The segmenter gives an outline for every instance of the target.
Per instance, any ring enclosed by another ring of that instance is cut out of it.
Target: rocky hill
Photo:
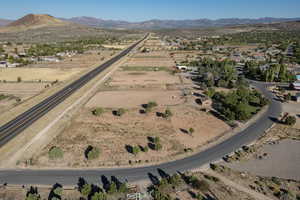
[[[8,24],[4,27],[0,29],[0,31],[5,32],[23,31],[24,30],[34,29],[44,27],[64,26],[71,24],[70,23],[56,18],[49,15],[43,14],[29,14],[19,19]]]

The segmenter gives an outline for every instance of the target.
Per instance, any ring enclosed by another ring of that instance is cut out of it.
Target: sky
[[[142,21],[152,19],[196,19],[205,18],[209,19],[230,18],[249,18],[272,17],[286,17],[284,18],[300,17],[300,0],[0,0],[0,18],[5,19],[17,19],[29,13],[40,14],[49,14],[53,16],[67,18],[79,16],[87,16],[107,19],[133,21]]]

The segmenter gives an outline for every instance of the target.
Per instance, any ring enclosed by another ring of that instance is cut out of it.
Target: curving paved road
[[[147,179],[149,173],[158,176],[158,168],[168,173],[173,173],[177,171],[184,171],[193,169],[217,160],[225,155],[234,151],[244,145],[253,141],[262,135],[265,130],[271,126],[273,122],[271,121],[270,117],[278,117],[281,112],[281,107],[280,103],[274,100],[274,95],[265,89],[265,84],[256,82],[252,82],[252,85],[261,91],[265,96],[271,100],[269,108],[257,121],[244,130],[228,139],[206,150],[189,157],[179,160],[157,165],[145,167],[131,168],[100,169],[89,170],[83,169],[85,170],[0,170],[0,183],[17,184],[39,184],[52,185],[56,183],[60,183],[64,185],[75,185],[77,182],[79,177],[83,177],[88,181],[95,183],[101,183],[101,176],[103,175],[109,178],[111,176],[115,176],[121,180],[137,181]]]

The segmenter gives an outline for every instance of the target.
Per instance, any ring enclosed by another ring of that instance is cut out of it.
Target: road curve
[[[280,116],[281,110],[281,104],[275,100],[274,95],[268,91],[263,83],[256,82],[252,82],[252,85],[262,92],[271,102],[266,112],[262,115],[261,115],[257,121],[244,130],[224,141],[206,150],[186,158],[162,164],[144,167],[130,168],[99,169],[83,170],[25,170],[21,169],[9,170],[0,170],[0,183],[15,184],[34,184],[51,185],[57,183],[65,185],[75,185],[77,182],[79,177],[83,177],[88,181],[95,183],[101,183],[101,176],[112,177],[110,176],[115,176],[121,180],[137,181],[141,180],[148,179],[150,173],[158,177],[158,168],[168,173],[173,173],[179,171],[184,171],[193,169],[217,160],[241,147],[242,146],[251,142],[260,137],[264,132],[268,128],[273,124],[271,118]]]

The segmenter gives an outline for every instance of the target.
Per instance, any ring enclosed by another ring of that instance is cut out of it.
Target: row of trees
[[[284,64],[273,64],[265,65],[265,67],[262,67],[259,63],[253,62],[246,62],[245,65],[245,73],[246,77],[255,80],[265,81],[268,82],[291,82],[295,80],[295,75],[291,72],[287,70],[287,66]]]

